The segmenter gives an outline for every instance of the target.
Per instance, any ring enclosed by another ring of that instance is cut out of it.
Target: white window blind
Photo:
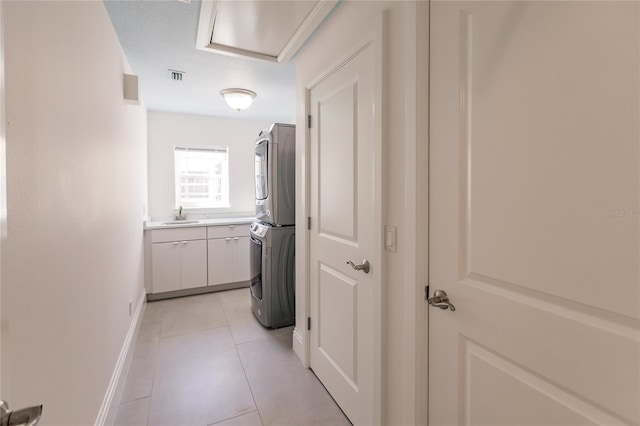
[[[228,147],[202,148],[174,147],[175,171],[175,193],[176,208],[181,205],[185,208],[210,208],[229,207],[229,170]]]

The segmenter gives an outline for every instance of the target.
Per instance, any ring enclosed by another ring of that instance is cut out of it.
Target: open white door
[[[4,15],[2,2],[0,2],[0,265],[2,257],[1,248],[4,244],[6,237],[7,221],[6,190],[6,154],[5,103],[5,80],[4,59],[5,55],[4,50]],[[1,375],[2,369],[2,340],[6,327],[2,324],[3,318],[0,311],[0,400],[3,388],[4,388]],[[0,267],[0,308],[2,304],[2,272]]]
[[[311,221],[309,255],[311,329],[310,336],[310,366],[353,424],[371,425],[379,421],[380,341],[380,282],[381,278],[380,251],[381,230],[380,219],[380,165],[381,22],[377,22],[370,37],[365,37],[349,55],[328,68],[319,80],[308,87],[311,117],[310,138],[310,203]]]
[[[430,132],[430,297],[437,290],[445,290],[456,311],[430,307],[429,344],[429,425],[533,425],[640,424],[640,351],[639,347],[640,291],[640,2],[475,2],[433,1],[431,9]]]

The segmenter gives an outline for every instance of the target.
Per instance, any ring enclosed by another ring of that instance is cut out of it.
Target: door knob
[[[435,290],[433,297],[427,299],[429,306],[437,307],[444,310],[449,309],[452,311],[456,310],[454,305],[450,302],[447,293],[443,290]]]
[[[35,426],[41,418],[42,412],[42,405],[33,406],[17,410],[10,410],[8,404],[4,401],[0,401],[0,426]]]
[[[355,270],[359,271],[361,270],[365,273],[369,273],[370,271],[370,265],[369,263],[366,259],[362,261],[362,264],[357,265],[355,264],[350,260],[345,263],[349,264]]]

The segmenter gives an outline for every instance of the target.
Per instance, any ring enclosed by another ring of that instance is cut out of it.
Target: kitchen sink
[[[174,220],[176,221],[171,221],[162,223],[162,225],[172,225],[191,224],[196,224],[200,222],[201,221],[195,220]]]

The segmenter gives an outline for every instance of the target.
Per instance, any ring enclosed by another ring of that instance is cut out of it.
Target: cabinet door
[[[220,238],[208,240],[208,285],[212,285],[223,284],[233,282],[232,270],[233,254],[233,243],[232,238]]]
[[[181,283],[180,271],[181,267],[180,262],[180,245],[176,242],[170,242],[166,243],[156,243],[152,244],[152,292],[157,293],[176,290],[180,289],[180,281]]]
[[[184,241],[180,243],[181,251],[181,288],[183,289],[206,286],[207,284],[207,251],[206,240],[196,240],[192,241]]]
[[[233,242],[233,282],[246,281],[250,280],[250,268],[249,261],[250,257],[249,250],[249,237],[234,237]]]

